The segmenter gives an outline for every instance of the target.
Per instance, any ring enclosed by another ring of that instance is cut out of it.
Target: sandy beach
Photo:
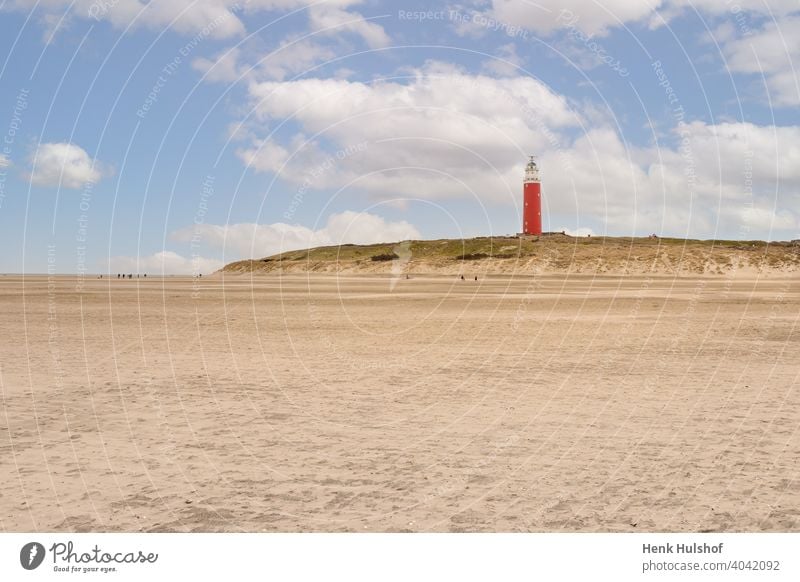
[[[392,279],[385,275],[268,274],[201,278],[87,279],[79,293],[75,277],[0,276],[0,398],[0,529],[4,531],[447,531],[798,531],[800,515],[800,289],[797,278],[631,276],[625,277],[559,276],[482,278],[478,281],[447,276]]]

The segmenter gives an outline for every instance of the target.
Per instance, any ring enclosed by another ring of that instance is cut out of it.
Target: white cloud
[[[573,229],[568,228],[554,229],[557,231],[564,231],[567,235],[575,237],[586,237],[595,234],[592,228],[584,227],[580,227]]]
[[[661,0],[648,1],[608,0],[601,2],[588,2],[584,0],[538,0],[534,2],[523,0],[493,0],[491,8],[487,15],[502,23],[507,23],[526,28],[540,34],[548,34],[560,28],[571,25],[588,34],[604,34],[608,29],[617,27],[626,23],[640,21],[650,17],[655,9],[662,4]]]
[[[627,70],[619,60],[623,55],[610,55],[595,38],[608,34],[611,30],[645,23],[651,28],[659,28],[686,14],[696,15],[712,24],[718,23],[713,40],[720,45],[728,60],[728,69],[735,73],[753,74],[753,83],[762,84],[762,74],[769,92],[770,105],[784,107],[800,106],[800,83],[795,65],[800,62],[800,6],[796,0],[739,0],[735,2],[715,0],[605,0],[601,2],[579,0],[471,0],[472,10],[456,5],[463,17],[451,24],[457,34],[477,37],[492,34],[499,39],[504,34],[514,38],[532,33],[554,37],[551,42],[583,71],[605,62],[627,76]],[[494,63],[493,68],[502,69],[501,65]],[[759,99],[764,100],[763,92],[759,91]],[[587,46],[599,48],[587,51]]]
[[[222,82],[226,83],[239,80],[245,74],[246,70],[239,65],[239,60],[241,49],[233,47],[218,54],[210,59],[204,58],[198,58],[192,61],[192,67],[200,72],[205,74],[205,80],[212,82]]]
[[[173,232],[170,236],[174,241],[205,245],[210,248],[225,250],[225,255],[235,258],[258,258],[282,252],[319,246],[346,244],[368,244],[421,238],[420,232],[406,221],[388,221],[379,216],[364,212],[346,211],[331,215],[323,228],[315,230],[302,226],[282,223],[266,224],[243,223],[226,225],[203,224],[190,226]]]
[[[759,207],[745,207],[741,209],[739,218],[748,229],[761,232],[782,231],[795,231],[799,225],[797,215],[786,209],[777,211],[777,212],[771,208]]]
[[[288,160],[290,154],[285,148],[271,141],[261,140],[255,140],[254,146],[250,148],[243,148],[237,149],[236,153],[247,166],[262,172],[279,172]]]
[[[364,18],[361,14],[346,10],[350,5],[361,4],[363,0],[338,0],[314,4],[306,0],[201,0],[169,0],[159,1],[137,0],[45,0],[12,0],[4,6],[8,9],[31,11],[36,9],[46,30],[45,39],[49,42],[57,31],[66,27],[70,20],[74,18],[108,22],[117,29],[124,29],[131,25],[160,30],[168,28],[185,35],[196,35],[200,38],[227,38],[244,35],[246,27],[238,14],[265,11],[286,11],[307,8],[309,20],[313,28],[334,27],[330,34],[339,34],[346,31],[360,36],[372,47],[388,45],[388,37],[381,26]]]
[[[513,43],[509,43],[498,47],[495,58],[488,59],[482,63],[482,69],[487,72],[499,76],[516,76],[520,75],[520,69],[524,64],[524,60],[519,56]]]
[[[741,14],[762,15],[772,17],[780,17],[798,10],[797,0],[736,0],[736,3],[716,0],[669,0],[665,5],[674,10],[697,10],[711,16],[728,15],[734,16]]]
[[[594,114],[591,107],[569,102],[534,79],[521,77],[499,78],[467,74],[432,62],[424,69],[411,71],[411,81],[367,83],[330,79],[253,83],[249,88],[258,123],[249,125],[249,145],[236,152],[253,170],[276,173],[285,181],[303,185],[305,190],[351,188],[366,192],[375,199],[436,199],[455,197],[492,201],[518,202],[525,153],[540,152],[544,177],[546,211],[581,217],[581,223],[615,233],[661,233],[705,237],[762,232],[768,225],[788,236],[795,216],[790,209],[800,206],[800,127],[759,126],[748,123],[691,123],[672,130],[658,145],[638,146],[626,143],[607,119]],[[268,125],[293,119],[300,129],[292,138],[256,137],[260,124]],[[774,219],[742,212],[747,208],[775,208]],[[574,138],[577,124],[593,127]]]
[[[251,140],[251,146],[240,148],[237,153],[243,161],[257,171],[279,171],[282,179],[299,184],[308,182],[310,188],[330,188],[352,184],[381,199],[398,195],[432,198],[465,195],[472,186],[476,197],[500,199],[506,194],[497,187],[499,177],[511,177],[515,188],[524,153],[543,149],[550,139],[550,132],[577,125],[581,119],[565,99],[536,79],[525,77],[503,78],[467,74],[439,63],[429,63],[423,70],[410,70],[410,82],[381,81],[368,83],[336,79],[304,79],[288,82],[251,83],[249,91],[256,122],[250,124],[249,134],[263,134],[261,127],[292,118],[301,130],[291,139],[278,139],[274,136]]]
[[[674,131],[673,139],[659,146],[638,147],[625,144],[616,132],[609,129],[595,129],[580,137],[562,151],[549,151],[539,158],[543,176],[543,198],[548,212],[598,219],[610,232],[618,234],[655,232],[706,238],[719,236],[766,237],[771,229],[784,237],[796,238],[797,215],[791,210],[800,205],[800,127],[764,127],[747,123],[707,124],[695,122]]]
[[[42,37],[44,44],[50,44],[58,34],[68,28],[70,24],[70,18],[68,12],[60,12],[58,13],[45,14],[40,18],[44,31]]]
[[[258,72],[262,78],[282,80],[289,75],[294,75],[305,72],[317,64],[334,58],[336,54],[332,47],[321,44],[308,39],[283,41],[279,47],[265,56],[258,66]]]
[[[60,29],[64,28],[74,18],[108,22],[118,29],[123,29],[132,24],[157,30],[169,28],[183,34],[199,34],[203,37],[224,38],[242,34],[244,30],[244,25],[234,12],[239,0],[171,0],[167,2],[151,2],[144,0],[49,0],[45,2],[34,0],[12,0],[6,7],[30,11],[37,9],[40,19],[47,31],[48,41]]]
[[[5,155],[4,154],[0,154],[0,168],[6,168],[10,166],[11,162],[9,158]]]
[[[342,31],[348,31],[358,35],[372,48],[378,48],[388,46],[391,41],[382,26],[374,22],[366,20],[361,14],[355,12],[347,11],[331,2],[315,4],[309,8],[309,13],[311,28],[315,31],[328,30],[338,34]]]
[[[288,76],[304,73],[320,63],[335,57],[336,52],[333,47],[314,42],[308,39],[301,40],[285,40],[275,49],[265,54],[258,54],[258,61],[252,66],[245,63],[244,51],[237,47],[226,50],[209,59],[205,58],[198,58],[192,61],[192,67],[206,75],[205,80],[213,82],[230,82],[244,79],[249,81],[270,80],[282,80]],[[251,54],[251,60],[256,58]]]
[[[345,211],[341,213],[330,215],[325,228],[317,232],[317,238],[330,240],[329,244],[366,244],[384,242],[394,242],[411,239],[418,239],[422,236],[415,227],[406,221],[398,221],[390,222],[377,215],[364,212]]]
[[[209,274],[219,269],[225,264],[221,261],[197,256],[188,258],[171,251],[164,250],[144,257],[128,256],[120,256],[112,257],[108,263],[108,273],[124,273],[158,275],[186,275]]]
[[[61,143],[42,143],[30,157],[32,168],[30,179],[33,184],[39,186],[59,186],[64,188],[75,189],[80,188],[87,183],[99,181],[103,175],[103,166],[98,162],[90,157],[85,150],[74,144],[63,142]]]
[[[577,0],[472,0],[473,11],[463,7],[455,6],[464,14],[465,19],[454,21],[453,26],[459,34],[481,36],[494,32],[514,36],[518,27],[544,35],[550,35],[563,28],[573,27],[588,35],[604,36],[612,29],[630,26],[639,23],[646,23],[652,28],[660,27],[683,14],[696,11],[707,17],[716,17],[727,15],[734,19],[739,13],[761,17],[778,18],[799,10],[796,0],[738,0],[734,3],[717,0],[603,0],[602,2]]]
[[[800,15],[795,15],[768,22],[748,35],[737,35],[728,28],[721,30],[721,41],[729,69],[734,72],[756,75],[759,83],[762,75],[766,78],[772,104],[780,106],[800,106],[800,81],[796,67],[800,67]]]
[[[711,237],[724,232],[731,236],[772,228],[788,235],[796,217],[790,209],[800,207],[800,127],[759,126],[747,123],[691,123],[671,132],[656,146],[635,146],[625,143],[606,117],[598,116],[592,104],[570,102],[537,80],[518,76],[499,78],[468,74],[449,64],[430,62],[420,69],[408,69],[409,81],[354,82],[342,79],[303,79],[290,82],[253,82],[249,85],[250,105],[256,119],[241,133],[249,145],[238,148],[239,157],[256,171],[279,173],[280,179],[312,189],[355,188],[377,199],[471,197],[484,201],[517,201],[525,153],[541,152],[549,211],[594,218],[593,227],[620,233],[666,233]],[[293,137],[266,135],[263,128],[287,121],[297,129]],[[743,210],[747,208],[776,208],[772,214]],[[578,127],[593,128],[575,137]],[[686,136],[689,151],[680,141]]]

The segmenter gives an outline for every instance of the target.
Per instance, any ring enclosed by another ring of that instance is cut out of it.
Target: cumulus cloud
[[[309,13],[312,30],[319,31],[331,31],[337,33],[344,31],[349,31],[360,36],[372,48],[386,47],[391,41],[382,26],[374,22],[369,21],[360,14],[355,12],[344,10],[341,5],[331,2],[327,3],[317,3],[309,8]]]
[[[799,226],[797,215],[787,209],[779,210],[765,207],[745,206],[740,211],[740,220],[749,229],[761,232],[784,231],[795,231]]]
[[[255,140],[252,148],[241,148],[237,150],[237,154],[247,166],[262,172],[276,172],[280,171],[288,160],[290,155],[288,151],[280,145],[272,141],[266,140]]]
[[[62,142],[58,143],[42,143],[30,157],[31,168],[30,179],[33,184],[39,186],[57,186],[72,189],[80,188],[86,184],[97,182],[102,178],[104,171],[103,165],[93,159],[80,147],[71,143]]]
[[[243,223],[226,225],[200,224],[191,226],[172,232],[170,236],[174,241],[205,245],[211,248],[224,250],[226,256],[238,258],[258,258],[283,252],[320,246],[346,244],[368,244],[421,238],[420,232],[406,221],[388,221],[379,215],[363,212],[346,211],[329,217],[325,226],[316,230],[302,226],[282,223],[264,224]]]
[[[763,15],[773,17],[780,17],[799,10],[796,0],[770,0],[766,2],[762,0],[738,0],[734,3],[722,2],[715,0],[668,0],[661,3],[662,8],[667,8],[672,11],[691,10],[697,10],[712,16],[727,15],[735,16],[740,13],[748,13],[754,15]]]
[[[631,2],[624,0],[605,0],[601,2],[588,2],[584,0],[539,0],[532,2],[525,0],[472,0],[465,5],[455,7],[461,16],[451,20],[456,33],[463,36],[481,37],[490,34],[503,34],[513,38],[519,37],[526,38],[529,32],[548,36],[563,28],[571,27],[591,35],[605,35],[610,29],[636,22],[644,22],[654,17],[658,8],[667,4],[669,0],[659,0]],[[676,8],[672,13],[679,13]]]
[[[488,73],[499,76],[518,76],[520,73],[520,69],[524,64],[524,59],[517,53],[516,46],[512,43],[508,43],[497,48],[495,58],[488,59],[482,63],[482,69]]]
[[[316,189],[353,185],[380,199],[400,195],[433,199],[470,193],[481,199],[499,199],[508,195],[497,187],[499,177],[512,179],[515,188],[526,152],[541,150],[551,141],[553,131],[578,125],[581,118],[564,98],[533,77],[497,77],[468,74],[440,63],[430,63],[422,70],[411,70],[409,82],[381,81],[369,83],[336,79],[304,79],[287,82],[266,81],[249,85],[249,96],[255,120],[247,133],[263,137],[250,139],[250,145],[237,150],[242,161],[256,171],[279,172],[282,179]],[[300,132],[289,138],[265,137],[261,128],[289,119],[299,126]]]
[[[748,13],[755,16],[782,17],[798,10],[797,2],[793,0],[738,0],[735,4],[716,0],[647,0],[636,2],[625,0],[604,0],[600,2],[588,2],[584,0],[538,0],[534,3],[527,0],[473,0],[471,4],[477,12],[471,12],[470,17],[454,23],[456,30],[462,34],[481,35],[493,30],[511,34],[517,26],[546,36],[566,27],[575,28],[588,35],[605,35],[612,29],[639,23],[646,24],[652,28],[660,27],[686,12],[695,11],[712,18],[728,14]]]
[[[352,10],[352,6],[363,4],[365,0],[328,0],[324,2],[310,2],[306,0],[252,0],[247,4],[246,11],[253,12],[260,10],[281,10],[285,11],[298,8],[307,8],[311,30],[316,32],[338,35],[344,32],[349,32],[361,37],[371,48],[380,47],[389,45],[389,38],[384,29],[372,19],[366,18],[359,13]]]
[[[37,9],[40,21],[46,29],[45,39],[49,41],[58,30],[66,28],[71,19],[86,19],[96,21],[106,21],[116,28],[125,29],[131,24],[158,30],[168,28],[185,35],[196,35],[199,39],[206,38],[221,39],[244,35],[246,26],[240,17],[241,13],[254,13],[262,11],[286,11],[306,8],[312,28],[330,28],[331,33],[351,32],[362,37],[369,46],[385,46],[388,42],[388,37],[381,26],[368,20],[358,13],[346,9],[353,5],[360,4],[363,0],[340,0],[314,4],[304,0],[249,0],[245,4],[240,0],[172,0],[159,2],[144,0],[111,0],[103,2],[96,0],[11,0],[5,8],[30,11]]]
[[[43,3],[36,0],[13,0],[5,7],[29,11],[36,9],[40,20],[45,27],[50,41],[58,29],[64,29],[72,19],[84,19],[94,21],[106,21],[116,28],[123,29],[130,25],[146,27],[158,30],[169,27],[182,34],[199,34],[203,37],[225,38],[244,33],[244,25],[235,13],[238,0],[171,0],[167,2],[149,2],[145,0],[117,0],[102,2],[95,0],[49,0]]]
[[[785,237],[796,238],[797,216],[792,209],[800,207],[800,149],[796,145],[800,139],[800,126],[775,127],[741,123],[709,124],[694,122],[677,127],[672,138],[654,146],[640,147],[625,143],[615,131],[601,128],[591,130],[564,149],[545,153],[540,159],[543,175],[543,195],[547,212],[596,218],[611,232],[644,234],[652,232],[710,238],[723,234],[744,237],[767,236],[776,230]]]
[[[124,273],[158,275],[194,275],[211,273],[219,269],[224,265],[222,261],[214,259],[196,256],[192,257],[186,257],[174,252],[165,250],[146,256],[116,256],[111,258],[108,263],[108,273]]]
[[[0,154],[0,168],[6,168],[10,166],[11,162],[9,158],[5,155],[4,154]]]
[[[729,27],[718,31],[729,69],[734,72],[755,75],[759,83],[763,74],[770,93],[771,104],[782,106],[800,106],[800,82],[796,68],[800,65],[800,14],[766,22],[760,27],[750,31],[747,35],[738,34]],[[797,2],[794,9],[798,9]]]
[[[654,9],[662,3],[661,0],[633,2],[626,0],[606,0],[602,2],[587,2],[583,0],[537,0],[536,4],[524,0],[493,0],[490,15],[501,22],[512,23],[541,34],[546,34],[570,24],[589,34],[603,34],[610,28],[617,27],[624,23],[643,20],[651,16]]]
[[[336,53],[333,47],[307,39],[285,40],[275,49],[264,54],[259,52],[256,62],[252,65],[247,64],[244,50],[238,47],[234,47],[221,52],[211,58],[198,58],[192,61],[192,67],[205,74],[205,81],[227,83],[244,79],[248,81],[271,80],[282,80],[290,75],[294,76],[309,70],[316,65],[335,57]],[[255,55],[249,60],[255,60]]]
[[[196,70],[204,74],[206,81],[227,83],[239,80],[245,74],[246,69],[239,64],[241,50],[237,47],[233,47],[219,53],[210,59],[203,57],[197,58],[192,61],[192,67]]]
[[[749,123],[683,123],[652,145],[628,144],[608,120],[594,114],[590,108],[570,102],[533,78],[474,75],[431,62],[422,70],[412,70],[410,81],[365,83],[336,79],[306,79],[289,82],[251,83],[249,90],[256,123],[250,123],[244,139],[250,143],[236,150],[241,160],[256,171],[273,173],[305,190],[353,187],[377,199],[414,198],[430,200],[454,197],[509,203],[517,202],[526,153],[541,152],[546,212],[581,217],[581,223],[609,232],[647,234],[652,232],[702,237],[767,235],[767,225],[789,237],[795,209],[800,206],[800,126],[760,126]],[[291,137],[264,136],[260,128],[290,119],[300,130]],[[743,213],[746,207],[776,209],[771,219],[761,212]]]

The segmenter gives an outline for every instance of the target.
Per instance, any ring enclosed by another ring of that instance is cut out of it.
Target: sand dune
[[[2,360],[0,367],[0,529],[7,531],[791,531],[798,530],[800,434],[798,430],[800,338],[797,278],[677,277],[501,276],[466,282],[454,277],[224,275],[209,279],[90,280],[79,294],[72,278],[0,277]]]
[[[661,238],[575,237],[558,234],[537,238],[487,237],[459,240],[404,241],[390,244],[362,245],[341,245],[288,252],[261,259],[237,261],[226,265],[223,271],[227,273],[270,272],[295,273],[309,272],[340,273],[484,274],[529,275],[537,274],[648,275],[695,276],[699,275],[752,276],[783,276],[800,272],[800,241],[766,243],[762,241],[707,241]]]

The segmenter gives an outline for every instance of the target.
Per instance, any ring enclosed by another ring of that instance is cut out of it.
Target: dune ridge
[[[763,276],[792,274],[800,271],[800,241],[778,242],[676,239],[672,238],[574,237],[562,233],[539,237],[484,237],[465,239],[418,240],[366,245],[349,244],[291,251],[259,259],[231,262],[221,269],[221,274],[269,273],[273,272],[292,273],[308,272],[323,273],[450,274],[588,274],[617,276],[625,274]]]

